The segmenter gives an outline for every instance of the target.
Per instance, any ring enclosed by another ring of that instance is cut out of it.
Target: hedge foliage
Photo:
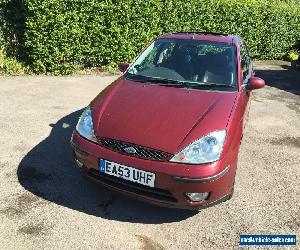
[[[112,0],[0,0],[0,4],[5,13],[9,13],[7,6],[12,8],[16,4],[20,9],[19,16],[26,20],[26,26],[17,24],[15,30],[24,30],[18,36],[18,41],[16,53],[23,53],[22,57],[37,72],[69,73],[76,67],[102,66],[107,64],[131,61],[138,51],[159,34],[176,31],[207,31],[237,34],[244,38],[248,44],[250,52],[255,59],[273,59],[282,58],[286,53],[300,38],[300,5],[298,1],[260,0],[128,0],[121,1]],[[1,30],[0,32],[0,47],[1,45]],[[18,22],[22,19],[14,18]]]

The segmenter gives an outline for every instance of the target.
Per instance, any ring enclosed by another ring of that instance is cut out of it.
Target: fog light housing
[[[186,195],[191,201],[196,202],[205,201],[208,197],[209,196],[209,192],[205,192],[203,193],[185,193]]]

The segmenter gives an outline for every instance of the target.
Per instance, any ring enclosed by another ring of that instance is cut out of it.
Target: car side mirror
[[[124,73],[127,69],[128,69],[129,65],[128,63],[121,63],[117,66],[119,66],[119,70]]]
[[[247,87],[248,90],[252,90],[262,88],[265,86],[265,81],[262,79],[258,77],[251,77],[248,82]]]

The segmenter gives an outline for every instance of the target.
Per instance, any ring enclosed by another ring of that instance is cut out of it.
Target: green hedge
[[[1,5],[3,6],[6,3],[1,0],[0,0],[0,50],[1,50],[7,47],[6,44],[5,33],[4,31],[6,23],[4,17],[4,9]]]
[[[51,0],[40,3],[40,1],[27,1],[28,7],[31,15],[27,22],[26,45],[28,56],[33,63],[35,69],[41,72],[48,71],[61,71],[68,72],[74,65],[91,66],[98,66],[114,62],[125,61],[131,59],[138,50],[145,45],[148,40],[159,34],[159,16],[152,16],[160,8],[157,1],[131,1],[126,4],[119,1],[114,2],[110,1],[95,1],[81,0],[69,1]]]
[[[64,73],[69,73],[76,67],[102,66],[107,64],[131,61],[139,50],[159,34],[175,31],[210,31],[237,34],[244,38],[247,42],[252,56],[257,59],[275,59],[282,58],[286,53],[300,38],[300,4],[295,1],[284,2],[277,0],[177,0],[126,0],[122,1],[114,0],[14,0],[4,0],[8,2],[23,2],[22,12],[25,16],[26,24],[23,35],[18,35],[22,40],[19,44],[25,59],[34,71],[43,73],[47,72]],[[2,3],[3,8],[9,4]]]
[[[26,60],[27,56],[25,52],[25,42],[24,38],[25,34],[26,20],[27,15],[26,11],[26,7],[22,0],[0,0],[0,50],[5,50],[6,55],[11,56],[18,58],[20,60]]]

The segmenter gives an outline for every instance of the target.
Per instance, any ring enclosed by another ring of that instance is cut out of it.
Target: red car
[[[238,36],[212,33],[189,33],[173,33],[164,35],[154,40],[136,59],[131,65],[121,63],[120,68],[124,74],[100,93],[83,112],[71,139],[76,162],[84,175],[109,188],[151,203],[172,207],[192,209],[200,209],[226,200],[232,197],[239,149],[248,112],[251,90],[265,86],[265,81],[255,76],[246,45]]]

